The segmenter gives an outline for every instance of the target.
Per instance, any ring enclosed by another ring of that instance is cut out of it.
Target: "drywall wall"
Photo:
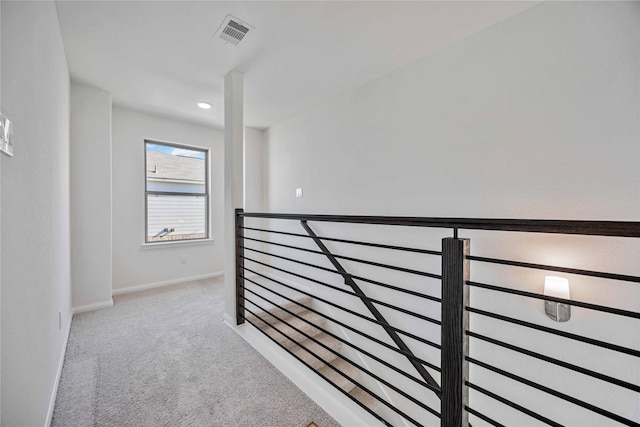
[[[244,197],[244,210],[247,212],[262,212],[263,208],[263,175],[264,151],[266,143],[266,135],[264,130],[249,127],[245,127],[244,134],[244,162],[243,166],[244,172],[244,189],[243,193]]]
[[[556,2],[542,4],[360,88],[301,113],[268,129],[266,207],[267,211],[418,216],[628,220],[640,221],[640,107],[638,74],[640,67],[640,3]],[[638,242],[606,240],[594,249],[591,239],[567,239],[538,236],[524,244],[514,236],[501,238],[493,235],[465,232],[464,237],[472,237],[472,253],[638,275]],[[523,369],[523,375],[548,381],[560,390],[573,386],[579,397],[607,407],[633,420],[640,418],[640,408],[635,397],[598,386],[600,392],[590,393],[595,387],[585,379],[567,381],[563,372],[537,370],[540,366],[478,344],[473,348],[510,368]],[[587,311],[574,310],[574,321],[557,327],[638,348],[640,330],[615,320],[605,322]],[[574,298],[639,310],[640,292],[637,287],[572,278]],[[594,349],[571,346],[504,327],[504,338],[553,353],[560,358],[570,357],[579,364],[596,368]],[[533,322],[549,325],[538,302],[514,298],[494,298],[478,291],[472,297],[473,303]],[[566,423],[597,425],[607,421],[586,411],[564,410],[553,400],[523,388],[509,394],[517,401],[525,401]],[[316,224],[318,234],[347,233],[336,237],[357,237],[391,242],[399,234],[409,243],[438,250],[440,236],[425,235],[398,230],[388,235],[374,227],[357,230]],[[544,273],[529,273],[513,282],[513,271],[499,273],[476,266],[474,276],[540,293]],[[624,358],[608,363],[607,372],[614,377],[640,379],[638,365]],[[476,395],[483,409],[498,410],[504,424],[515,425],[528,421]],[[504,390],[509,385],[476,369],[473,378]],[[497,333],[502,326],[472,318],[478,328]],[[437,316],[437,308],[416,307],[416,300],[399,302]],[[408,262],[406,267],[428,267],[430,262]],[[304,198],[294,198],[297,187],[304,188]],[[412,331],[410,321],[397,320]],[[602,285],[616,291],[602,293]],[[399,261],[388,257],[382,261]]]
[[[370,84],[272,127],[269,131],[269,208],[321,212],[396,214],[559,218],[637,219],[640,203],[640,171],[638,167],[637,20],[637,3],[607,4],[577,4],[542,5]],[[306,197],[294,201],[294,187],[303,185]],[[544,22],[545,28],[515,28],[519,19],[531,26]]]
[[[2,39],[2,32],[1,28],[2,22],[2,8],[0,4],[0,113],[2,110],[2,64],[2,57],[1,53]],[[2,184],[2,163],[0,160],[0,241],[2,241],[2,235],[1,231],[2,227]],[[1,332],[2,316],[1,305],[2,282],[2,276],[0,273],[0,330]],[[1,380],[0,381],[0,424],[2,419],[2,404],[1,406],[2,398],[2,393]],[[1,379],[2,365],[2,358],[1,333],[0,335],[0,379]],[[2,247],[1,243],[0,244],[0,267],[2,264]]]
[[[112,284],[112,246],[111,159],[111,94],[95,87],[72,84],[70,99],[71,109],[70,113],[71,219],[71,256],[72,304],[74,308],[99,306],[111,304]]]
[[[0,156],[2,179],[2,238],[1,242],[2,310],[2,426],[47,426],[52,407],[70,318],[71,291],[70,287],[69,164],[69,75],[54,2],[2,2],[2,91],[1,108],[14,124],[15,154],[13,158]],[[58,322],[59,311],[62,317],[60,328]]]
[[[225,115],[224,154],[224,246],[225,262],[224,266],[225,284],[225,316],[235,317],[236,306],[234,302],[235,289],[233,285],[236,271],[235,225],[236,221],[235,210],[243,207],[244,199],[244,175],[243,171],[244,161],[244,99],[243,95],[244,81],[244,75],[236,70],[232,70],[224,76],[224,82],[225,93],[224,100]]]
[[[202,276],[222,272],[224,259],[223,228],[223,173],[224,133],[219,130],[158,117],[114,106],[112,116],[112,170],[113,212],[113,291],[158,283],[165,283],[185,278]],[[144,194],[145,189],[144,146],[145,139],[163,141],[209,148],[211,161],[210,191],[211,233],[213,241],[202,243],[144,247]],[[181,263],[181,256],[186,256],[186,264]]]
[[[1,27],[2,23],[2,8],[0,4],[0,113],[2,110],[2,58],[1,52],[2,42],[2,31]],[[2,202],[2,163],[0,160],[0,242],[2,241]],[[1,332],[2,318],[1,302],[2,284],[2,276],[0,273],[0,330]],[[2,398],[2,393],[1,380],[0,381],[0,424],[2,419],[2,404],[1,406]],[[0,335],[0,379],[1,379],[2,365],[2,358],[1,333]],[[2,264],[2,248],[1,242],[0,244],[0,267]]]

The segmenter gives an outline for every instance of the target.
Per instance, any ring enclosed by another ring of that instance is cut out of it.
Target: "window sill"
[[[150,250],[166,248],[170,248],[188,246],[193,246],[206,245],[213,244],[215,238],[210,238],[208,239],[202,239],[190,241],[172,241],[152,243],[144,243],[141,245],[141,249],[146,250]]]

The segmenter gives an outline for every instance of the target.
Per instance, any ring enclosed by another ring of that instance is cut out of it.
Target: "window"
[[[209,192],[208,178],[209,150],[202,148],[150,141],[145,141],[146,197],[146,243],[193,240],[209,238]]]

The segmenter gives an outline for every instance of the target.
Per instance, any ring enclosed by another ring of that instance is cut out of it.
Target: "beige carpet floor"
[[[319,427],[333,427],[339,425],[223,322],[223,285],[221,279],[211,279],[115,297],[113,308],[76,315],[73,320],[53,417],[52,426],[80,427],[85,426],[250,426],[304,427],[313,421]]]

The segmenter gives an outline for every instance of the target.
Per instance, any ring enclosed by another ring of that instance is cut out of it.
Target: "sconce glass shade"
[[[546,276],[545,278],[544,295],[564,299],[570,299],[570,289],[568,280],[565,278],[554,276]],[[550,301],[545,301],[545,312],[548,317],[557,322],[565,322],[569,320],[571,316],[571,306],[566,304]]]

